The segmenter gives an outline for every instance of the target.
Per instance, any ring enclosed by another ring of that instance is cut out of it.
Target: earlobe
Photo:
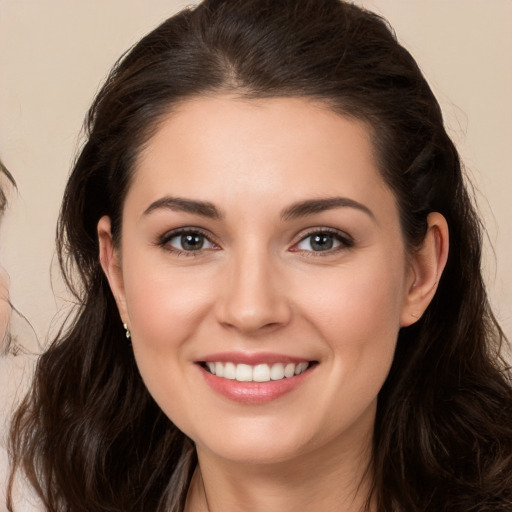
[[[428,225],[427,232],[421,246],[410,255],[410,277],[407,284],[406,294],[401,319],[401,327],[415,323],[423,314],[434,296],[448,257],[449,239],[448,226],[445,218],[438,212],[429,213],[427,220]]]
[[[127,312],[124,289],[123,277],[118,255],[114,246],[111,231],[111,222],[109,216],[104,216],[98,221],[97,229],[99,244],[99,257],[100,263],[109,283],[112,293],[114,297],[123,323],[129,323],[129,318]]]

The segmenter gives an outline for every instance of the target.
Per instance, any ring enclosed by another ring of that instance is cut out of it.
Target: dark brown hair
[[[373,496],[380,511],[506,512],[512,510],[512,393],[510,377],[498,353],[504,337],[489,308],[480,269],[481,226],[464,183],[457,151],[444,129],[440,107],[411,55],[399,44],[385,21],[376,15],[340,0],[206,0],[195,8],[180,12],[145,37],[118,62],[92,105],[87,120],[87,140],[69,178],[61,210],[57,240],[62,270],[79,303],[76,318],[39,360],[32,390],[14,418],[12,429],[13,474],[21,467],[49,511],[181,511],[195,458],[192,444],[153,402],[137,371],[131,348],[127,345],[113,296],[98,261],[97,220],[109,214],[115,242],[119,242],[122,205],[132,178],[136,157],[174,105],[190,97],[226,92],[249,98],[298,97],[323,101],[338,113],[365,121],[371,130],[382,174],[397,198],[405,240],[412,252],[425,236],[428,212],[439,211],[448,221],[451,246],[449,260],[435,296],[424,316],[414,325],[401,329],[392,369],[379,397],[372,458]]]

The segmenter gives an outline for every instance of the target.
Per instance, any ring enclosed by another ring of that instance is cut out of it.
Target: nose
[[[248,250],[249,254],[241,255],[230,261],[222,286],[222,291],[219,295],[220,299],[217,303],[217,319],[225,327],[237,330],[245,334],[254,335],[278,329],[288,324],[292,315],[291,304],[287,298],[286,289],[282,273],[267,252],[262,251],[257,254]]]

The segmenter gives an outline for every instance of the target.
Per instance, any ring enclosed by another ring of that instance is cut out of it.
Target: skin
[[[9,286],[10,284],[8,275],[4,268],[0,266],[0,350],[7,332],[7,328],[9,321],[11,313],[11,308],[9,300]]]
[[[101,261],[116,299],[121,318],[131,329],[134,354],[145,385],[167,416],[195,442],[200,462],[189,492],[187,511],[244,511],[263,512],[360,510],[369,490],[371,471],[367,472],[378,393],[391,366],[399,329],[416,321],[428,306],[447,258],[448,236],[444,217],[432,212],[424,244],[415,251],[407,250],[402,236],[395,198],[378,171],[368,129],[363,123],[336,115],[321,104],[290,98],[246,100],[220,95],[186,100],[166,118],[142,152],[124,205],[121,244],[113,246],[108,216],[98,222]],[[277,353],[317,362],[295,389],[269,402],[254,404],[229,399],[210,388],[197,362],[210,354],[225,351],[246,354]],[[218,219],[163,206],[161,199],[170,197],[206,201],[218,209]],[[335,197],[349,199],[353,203],[295,216],[282,214],[299,202]],[[172,230],[194,227],[206,235],[203,250],[178,252],[181,239]],[[310,232],[325,233],[334,246],[327,250],[312,250]]]

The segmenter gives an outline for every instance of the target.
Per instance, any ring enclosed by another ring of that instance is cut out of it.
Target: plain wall
[[[65,181],[80,141],[79,134],[86,110],[114,61],[143,35],[179,8],[191,2],[174,0],[0,0],[0,156],[17,180],[19,193],[11,192],[9,212],[3,222],[0,243],[0,260],[11,276],[11,296],[14,303],[30,320],[41,340],[45,340],[49,328],[58,326],[63,314],[54,320],[56,312],[61,309],[66,293],[59,279],[54,247],[55,226]],[[478,202],[486,221],[489,235],[486,247],[485,272],[492,302],[508,336],[512,338],[512,124],[512,2],[508,0],[361,0],[356,2],[377,11],[389,19],[401,41],[414,55],[441,103],[450,133],[459,148],[472,180],[478,188]]]

